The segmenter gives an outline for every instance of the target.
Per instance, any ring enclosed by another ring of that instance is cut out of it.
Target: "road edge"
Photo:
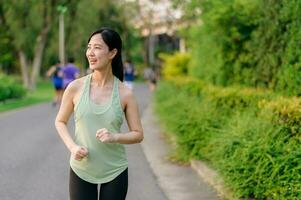
[[[221,197],[217,191],[210,184],[200,177],[198,176],[198,172],[190,166],[181,166],[171,163],[167,158],[169,150],[173,148],[162,138],[162,130],[158,122],[158,120],[153,111],[153,104],[148,105],[141,118],[141,121],[144,129],[145,141],[141,142],[142,149],[149,163],[152,170],[158,181],[158,184],[168,199],[172,200],[197,199],[200,197],[202,199],[220,199]],[[184,172],[183,174],[180,172]]]

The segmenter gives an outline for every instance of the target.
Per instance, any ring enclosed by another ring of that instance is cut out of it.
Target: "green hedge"
[[[299,98],[285,98],[274,94],[269,91],[235,87],[227,88],[216,87],[197,80],[179,77],[175,80],[160,83],[155,94],[156,109],[169,132],[175,134],[177,146],[174,156],[181,161],[187,161],[191,159],[201,159],[206,161],[220,172],[228,186],[233,189],[237,198],[274,199],[301,199],[301,142],[300,138],[301,102]]]
[[[172,54],[168,54],[164,53],[159,54],[160,60],[161,58],[163,62],[162,67],[162,74],[164,78],[171,78],[175,76],[183,75],[187,75],[188,71],[188,67],[190,59],[190,55],[188,53],[184,53],[176,52]]]
[[[26,91],[24,87],[14,78],[6,76],[0,74],[0,102],[2,102],[6,100],[11,99],[21,98],[25,96],[26,95]]]
[[[215,84],[226,86],[234,84],[244,85],[254,87],[262,87],[269,88],[287,95],[301,95],[301,51],[301,28],[300,30],[301,20],[300,16],[301,10],[301,1],[297,0],[222,0],[199,1],[192,0],[188,4],[203,11],[199,17],[202,23],[193,27],[183,31],[188,40],[188,43],[192,54],[189,74]],[[187,11],[188,16],[192,11]]]

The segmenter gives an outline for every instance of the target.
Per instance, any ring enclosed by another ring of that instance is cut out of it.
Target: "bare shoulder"
[[[132,90],[127,87],[121,82],[119,80],[119,92],[121,101],[126,104],[130,101],[136,100],[135,99],[135,98]]]
[[[67,86],[66,91],[66,92],[75,94],[79,91],[80,91],[84,84],[85,76],[80,78],[79,78],[73,81]]]

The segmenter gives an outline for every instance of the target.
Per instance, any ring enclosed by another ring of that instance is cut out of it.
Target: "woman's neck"
[[[92,84],[94,84],[101,87],[104,87],[112,82],[114,76],[113,75],[111,68],[107,68],[107,70],[94,70],[94,72],[92,74]]]

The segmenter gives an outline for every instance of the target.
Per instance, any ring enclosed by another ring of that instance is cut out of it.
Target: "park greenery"
[[[236,199],[301,199],[301,167],[300,141],[301,125],[301,96],[300,46],[301,36],[300,31],[301,19],[298,15],[301,11],[301,3],[297,0],[253,0],[205,0],[173,1],[185,11],[187,21],[195,18],[191,27],[180,32],[187,39],[190,55],[182,57],[177,53],[167,56],[162,56],[163,61],[162,72],[164,80],[160,82],[155,95],[155,107],[165,128],[175,143],[175,150],[170,157],[182,162],[188,162],[192,159],[201,159],[217,170],[224,180],[227,187],[232,190]]]
[[[0,78],[1,82],[0,91],[0,97],[1,107],[11,107],[11,105],[15,105],[20,108],[19,103],[13,101],[13,99],[20,99],[20,105],[25,105],[32,104],[27,100],[30,99],[34,102],[49,100],[52,98],[53,92],[46,97],[41,90],[41,88],[46,89],[49,93],[50,79],[47,87],[45,86],[45,72],[59,60],[59,17],[62,10],[64,11],[66,61],[69,57],[75,58],[75,63],[81,70],[82,74],[86,74],[87,62],[85,56],[85,52],[89,35],[94,31],[103,26],[110,27],[118,31],[123,39],[123,55],[124,59],[132,59],[138,68],[143,61],[143,46],[142,39],[137,30],[133,28],[132,19],[137,13],[137,6],[135,2],[127,2],[116,0],[105,0],[101,1],[95,0],[66,0],[36,1],[32,0],[24,1],[12,0],[10,1],[0,1]],[[40,96],[30,95],[40,93],[44,98],[31,98]]]
[[[52,85],[46,80],[39,79],[35,90],[27,90],[24,88],[20,89],[21,85],[17,83],[21,80],[18,81],[19,78],[16,77],[12,79],[13,78],[7,78],[7,76],[6,75],[5,79],[10,79],[14,82],[16,83],[11,87],[15,88],[15,87],[19,89],[13,93],[22,93],[17,96],[15,96],[8,98],[2,99],[0,102],[0,112],[5,112],[10,110],[19,109],[32,105],[39,103],[45,102],[49,102],[52,98],[53,100],[54,93]],[[3,87],[9,87],[5,85],[1,85],[1,87],[0,92],[2,96]],[[3,79],[0,78],[1,82]]]
[[[85,0],[63,0],[41,1],[27,0],[29,1],[10,0],[10,1],[0,1],[0,71],[6,74],[13,74],[20,75],[24,86],[29,89],[34,90],[39,77],[44,75],[46,70],[58,61],[59,47],[59,8],[63,6],[67,10],[64,14],[65,28],[65,35],[66,57],[75,57],[76,63],[84,73],[87,66],[87,62],[85,58],[85,52],[87,39],[92,32],[103,26],[107,26],[113,28],[119,32],[124,42],[124,57],[132,59],[137,62],[142,62],[141,38],[132,26],[129,19],[135,14],[135,4],[130,2],[126,3],[122,1],[114,0],[102,0],[104,1],[93,0],[89,1]]]
[[[171,55],[166,53],[163,53],[159,54],[159,58],[163,60],[164,62],[164,66],[161,73],[162,73],[163,77],[167,78],[167,79],[171,78],[175,76],[183,75],[187,75],[188,71],[188,67],[190,59],[190,55],[188,53],[184,53],[176,52],[175,53]]]
[[[197,79],[178,77],[173,80],[161,82],[155,94],[156,108],[167,131],[175,137],[176,148],[171,158],[186,162],[192,159],[204,160],[211,166],[216,169],[223,178],[227,187],[232,189],[236,198],[275,199],[300,199],[301,170],[300,137],[301,102],[300,98],[283,97],[267,90],[236,87],[222,87],[214,86]]]
[[[178,33],[186,40],[188,53],[159,54],[159,58],[163,61],[162,70],[162,80],[159,84],[154,96],[156,110],[169,135],[175,138],[176,149],[171,158],[184,162],[194,159],[203,160],[218,171],[225,181],[226,186],[232,190],[236,198],[255,199],[301,199],[301,155],[300,151],[301,115],[301,41],[301,4],[299,0],[172,0],[175,6],[182,9],[188,25]],[[120,32],[124,42],[124,58],[131,58],[135,63],[143,62],[143,41],[130,22],[137,13],[137,1],[102,0],[77,0],[25,1],[12,0],[0,2],[0,82],[0,98],[1,104],[15,98],[24,98],[17,103],[20,106],[51,99],[52,94],[50,85],[40,81],[46,70],[58,60],[58,37],[59,6],[63,6],[68,10],[65,14],[66,54],[76,58],[76,64],[84,71],[87,66],[85,55],[86,44],[89,34],[101,26],[109,26]]]
[[[300,17],[301,5],[300,1],[296,0],[255,0],[251,1],[245,0],[214,0],[212,1],[204,1],[193,5],[201,7],[202,13],[199,18],[203,22],[198,26],[193,26],[186,34],[190,43],[192,56],[190,74],[197,77],[215,84],[226,86],[236,84],[252,87],[263,87],[268,88],[286,95],[301,95],[301,87],[299,87],[301,81],[301,55],[300,46],[301,36],[300,27],[301,21]]]
[[[18,84],[17,78],[9,77],[2,74],[0,74],[0,82],[4,84],[1,84],[0,87],[0,102],[3,101],[10,99],[21,98],[25,96],[26,95],[26,91],[24,87],[19,83]]]

